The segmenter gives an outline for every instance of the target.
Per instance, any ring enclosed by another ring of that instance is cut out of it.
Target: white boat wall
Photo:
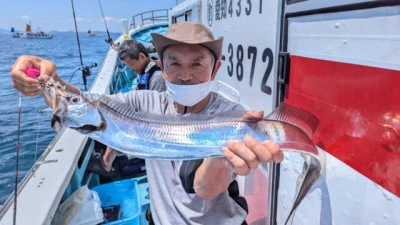
[[[400,2],[395,0],[379,1],[353,0],[289,0],[285,1],[241,0],[187,0],[169,11],[169,23],[189,20],[201,22],[212,29],[216,37],[224,36],[222,65],[212,88],[232,100],[239,102],[249,109],[262,110],[267,114],[283,101],[309,111],[317,116],[320,122],[312,138],[318,148],[322,165],[321,175],[296,210],[291,213],[299,185],[303,183],[307,169],[307,158],[293,153],[285,153],[285,160],[280,164],[262,165],[249,176],[238,178],[241,192],[246,198],[249,206],[248,224],[339,225],[365,224],[388,225],[400,224],[400,174],[400,106],[397,101],[400,97],[400,28]],[[72,130],[66,129],[57,136],[22,182],[18,191],[18,203],[17,224],[50,224],[59,203],[84,184],[91,186],[98,184],[97,176],[84,172],[94,147],[94,142]],[[110,49],[90,90],[96,93],[110,93],[123,88],[113,84],[119,69],[116,50]],[[141,36],[140,32],[153,25],[132,20],[129,34],[122,35],[117,41],[122,42],[124,38],[130,36],[147,41],[148,36]],[[13,203],[11,195],[0,213],[0,225],[12,224]],[[140,224],[146,224],[146,220],[141,220]]]

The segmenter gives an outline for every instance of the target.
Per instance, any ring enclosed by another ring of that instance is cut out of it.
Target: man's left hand
[[[229,141],[226,147],[223,148],[224,155],[232,165],[235,173],[239,175],[247,175],[253,170],[257,168],[259,163],[267,163],[272,161],[277,162],[281,162],[283,159],[283,153],[279,146],[272,141],[271,140],[267,140],[262,143],[259,142],[251,136],[244,137],[244,143],[240,143],[233,141]],[[260,121],[263,117],[263,112],[248,111],[244,118],[250,121]]]

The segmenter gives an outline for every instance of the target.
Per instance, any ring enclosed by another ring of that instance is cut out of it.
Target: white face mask
[[[210,92],[209,88],[210,84],[210,80],[207,81],[203,83],[192,85],[177,85],[165,80],[167,89],[167,93],[178,103],[182,105],[191,107],[192,106],[196,104],[205,98]]]

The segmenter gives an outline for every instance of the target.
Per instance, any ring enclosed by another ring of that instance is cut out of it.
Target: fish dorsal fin
[[[314,115],[312,113],[300,108],[289,105],[287,103],[283,102],[273,111],[273,112],[266,117],[266,119],[286,122],[296,126],[300,128],[307,133],[308,136],[311,137],[317,127],[319,123],[319,122],[318,118]]]
[[[192,124],[207,123],[230,122],[234,121],[239,122],[244,122],[243,117],[246,113],[246,111],[234,110],[222,113],[211,114],[187,114],[183,115],[179,114],[174,115],[170,114],[169,115],[161,114],[154,114],[138,110],[134,110],[134,108],[127,104],[116,101],[109,97],[105,95],[100,95],[98,100],[103,104],[111,109],[116,112],[126,117],[151,123],[168,124]]]

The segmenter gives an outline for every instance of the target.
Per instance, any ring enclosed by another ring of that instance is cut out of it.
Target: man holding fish
[[[236,175],[247,175],[261,163],[267,163],[272,161],[279,162],[283,161],[283,153],[279,146],[270,140],[266,140],[261,143],[251,136],[246,136],[241,142],[229,141],[222,149],[224,157],[189,160],[160,160],[146,159],[146,164],[150,193],[152,221],[157,224],[246,224],[247,204],[237,193],[237,184],[234,180]],[[152,34],[154,44],[159,55],[158,65],[162,69],[167,88],[167,92],[147,91],[135,91],[108,96],[114,102],[129,104],[133,111],[141,111],[153,114],[166,115],[196,114],[203,115],[212,115],[237,110],[245,110],[240,105],[229,101],[220,95],[209,91],[210,81],[214,80],[221,63],[220,58],[223,38],[215,39],[210,29],[199,23],[185,22],[171,25],[165,35]],[[80,95],[80,90],[59,78],[56,73],[56,66],[53,62],[34,56],[20,56],[12,67],[11,76],[13,80],[13,87],[28,96],[35,96],[41,93],[42,89],[38,86],[38,80],[30,78],[24,72],[30,68],[38,68],[41,72],[39,80],[47,81],[51,78],[65,86],[66,91]],[[263,119],[263,112],[248,111],[244,119],[256,121]]]

